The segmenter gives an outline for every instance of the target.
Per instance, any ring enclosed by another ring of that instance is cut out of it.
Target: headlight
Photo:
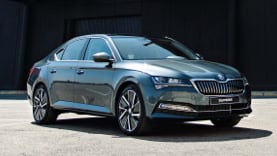
[[[240,73],[241,76],[243,81],[244,86],[249,85],[249,83],[246,77],[243,73]]]
[[[249,85],[249,83],[246,77],[243,77],[243,80],[244,86]]]
[[[152,79],[154,83],[156,89],[161,89],[167,87],[173,86],[188,87],[192,87],[192,84],[188,81],[187,83],[185,80],[181,79],[167,77],[163,77],[155,76],[153,77],[152,78]]]

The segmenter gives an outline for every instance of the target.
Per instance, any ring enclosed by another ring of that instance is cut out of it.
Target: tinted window
[[[56,53],[56,56],[58,60],[61,60],[62,57],[64,52],[64,49],[61,49],[60,51]]]
[[[112,55],[111,51],[109,47],[105,41],[106,40],[98,38],[94,38],[90,40],[88,47],[85,54],[84,60],[93,60],[92,56],[97,53],[100,52],[105,52],[111,56],[112,56]]]
[[[194,53],[194,52],[179,42],[170,39],[164,38],[156,38],[134,37],[113,37],[112,39],[114,42],[119,51],[122,58],[126,60],[140,60],[161,59],[174,58],[183,59],[199,59]]]
[[[52,56],[48,59],[51,61],[56,61],[61,60],[62,56],[64,52],[64,49],[62,49],[57,52],[51,55]]]
[[[65,50],[63,55],[62,60],[79,60],[80,56],[81,53],[84,46],[86,42],[86,40],[84,39],[80,40],[79,40],[69,44]]]

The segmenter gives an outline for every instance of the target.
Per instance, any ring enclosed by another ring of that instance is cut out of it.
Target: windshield
[[[184,45],[177,41],[171,39],[163,38],[156,38],[134,37],[112,37],[112,39],[119,52],[121,56],[124,60],[145,60],[166,59],[171,59],[169,58],[178,59],[185,59],[190,60],[195,59],[199,59],[192,50],[189,49]]]

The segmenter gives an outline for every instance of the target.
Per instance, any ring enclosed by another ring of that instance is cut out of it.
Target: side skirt
[[[94,105],[90,105],[86,104],[76,103],[64,101],[59,101],[55,103],[51,106],[55,109],[62,110],[69,112],[73,112],[81,114],[99,115],[100,116],[114,116],[107,108],[99,106]]]

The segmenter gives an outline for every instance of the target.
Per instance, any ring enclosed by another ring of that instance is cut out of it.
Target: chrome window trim
[[[68,41],[58,50],[63,49],[64,49],[64,52],[67,47],[67,46],[73,42],[80,40],[85,39],[89,40],[87,46],[88,46],[91,39],[103,39],[108,46],[109,50],[110,49],[112,56],[114,60],[114,62],[122,61],[122,59],[119,54],[117,49],[113,42],[110,38],[109,36],[105,35],[99,35],[101,36],[95,35],[89,35],[79,38],[74,38]],[[84,58],[86,51],[87,47],[84,48],[86,48],[83,54],[83,55],[80,60],[66,60],[58,59],[56,55],[57,53],[57,51],[53,54],[55,58],[55,60],[49,60],[48,58],[48,61],[63,61],[61,62],[68,61],[74,61],[91,62],[95,62],[92,60],[84,60]]]

